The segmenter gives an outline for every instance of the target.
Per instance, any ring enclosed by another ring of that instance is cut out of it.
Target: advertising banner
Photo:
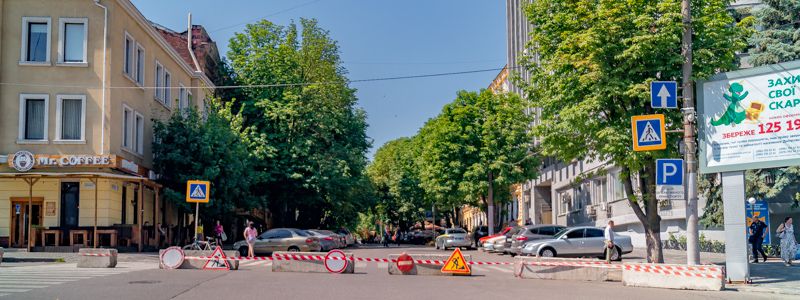
[[[797,165],[800,161],[800,61],[719,74],[706,81],[698,81],[698,119],[700,158],[700,173],[711,173]]]

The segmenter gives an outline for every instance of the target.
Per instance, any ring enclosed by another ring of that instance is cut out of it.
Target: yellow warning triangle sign
[[[445,263],[441,270],[442,273],[465,274],[471,274],[470,268],[467,262],[464,258],[459,248],[456,248],[449,258]]]

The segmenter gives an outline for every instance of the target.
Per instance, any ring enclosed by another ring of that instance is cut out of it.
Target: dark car
[[[503,253],[507,253],[508,252],[504,249],[510,249],[512,244],[513,236],[519,233],[522,229],[523,228],[515,224],[511,224],[511,229],[504,235],[506,236],[505,243],[500,247],[496,246],[496,250],[503,249],[499,252]]]
[[[513,255],[521,255],[524,244],[530,241],[542,239],[550,239],[557,233],[566,228],[567,227],[561,225],[541,224],[539,225],[530,225],[522,227],[518,233],[512,236],[512,242],[510,248],[504,249],[506,253]]]
[[[484,237],[488,236],[488,226],[476,226],[472,229],[471,233],[475,248],[477,248],[481,247],[479,240]]]

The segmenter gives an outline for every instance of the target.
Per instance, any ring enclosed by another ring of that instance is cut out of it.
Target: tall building
[[[172,114],[191,107],[203,110],[205,100],[213,94],[214,85],[202,66],[186,57],[188,43],[172,43],[128,0],[59,0],[0,0],[0,111],[4,112],[0,122],[0,247],[59,247],[54,249],[73,249],[74,245],[134,246],[140,249],[161,239],[153,225],[159,224],[184,225],[173,206],[160,199],[160,185],[153,180],[159,176],[153,172],[153,120],[164,120]],[[201,61],[219,61],[215,45]],[[171,238],[176,232],[169,230],[166,238]]]

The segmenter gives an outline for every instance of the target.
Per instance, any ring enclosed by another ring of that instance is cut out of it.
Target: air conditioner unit
[[[597,213],[596,207],[593,205],[591,205],[586,207],[586,213],[587,215],[592,217],[596,217]]]

